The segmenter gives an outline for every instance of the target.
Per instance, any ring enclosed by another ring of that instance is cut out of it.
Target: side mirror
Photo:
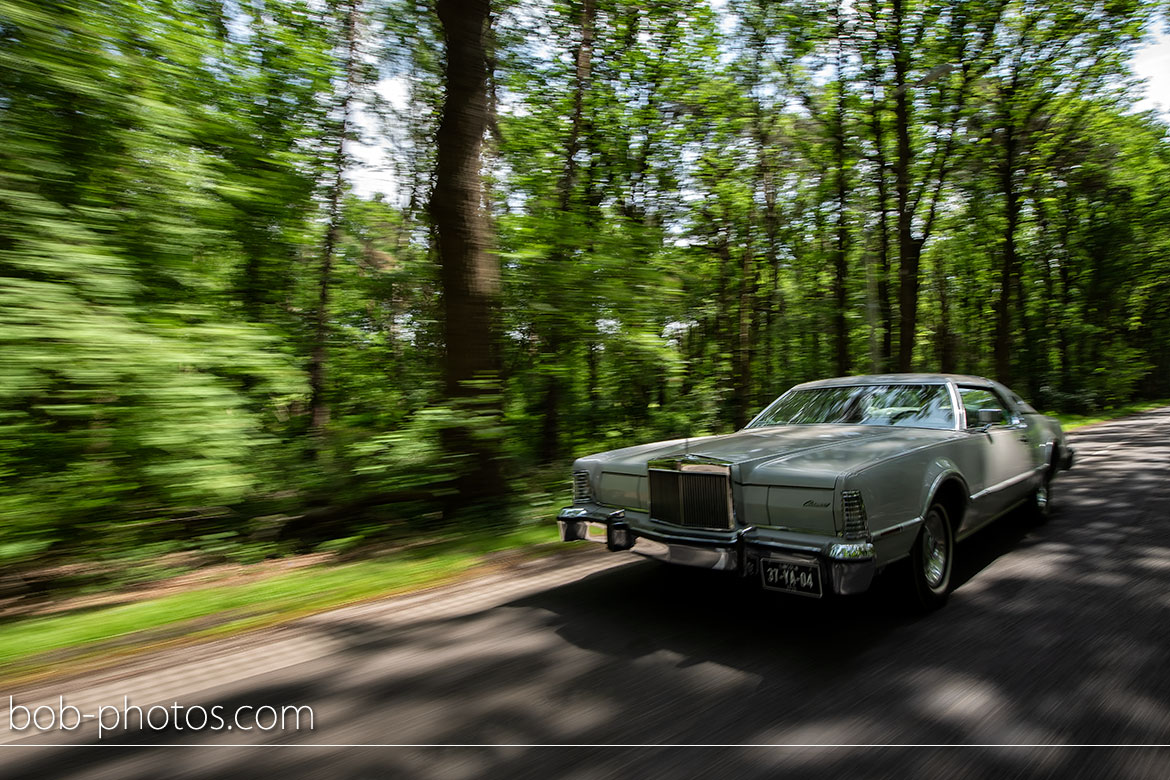
[[[976,413],[976,421],[978,425],[986,428],[1003,421],[1004,417],[1003,410],[996,408],[979,408]]]

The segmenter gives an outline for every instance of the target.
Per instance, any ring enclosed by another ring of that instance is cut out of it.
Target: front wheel
[[[955,552],[954,534],[946,508],[940,502],[931,505],[917,536],[910,557],[910,577],[911,605],[919,611],[925,612],[942,607],[950,593]]]

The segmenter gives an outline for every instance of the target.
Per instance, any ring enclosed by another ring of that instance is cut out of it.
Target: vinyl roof
[[[877,374],[830,378],[803,383],[796,386],[801,388],[863,385],[876,384],[944,384],[949,382],[982,387],[991,387],[995,384],[987,378],[967,375],[932,373],[893,373],[889,374]]]

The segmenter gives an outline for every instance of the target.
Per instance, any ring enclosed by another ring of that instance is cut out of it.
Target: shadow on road
[[[1163,433],[1136,431],[1108,456],[1091,456],[1058,482],[1058,514],[1048,526],[1031,529],[1017,513],[961,543],[956,592],[943,611],[915,619],[890,606],[890,582],[863,597],[817,600],[767,593],[733,577],[642,562],[600,573],[474,614],[396,626],[356,619],[329,627],[346,648],[338,654],[267,676],[214,700],[224,706],[310,704],[317,714],[313,732],[249,735],[248,742],[336,744],[410,743],[559,745],[750,744],[823,745],[910,744],[1160,744],[1170,741],[1170,678],[1164,660],[1170,637],[1166,616],[1170,600],[1170,485],[1165,477],[1170,451]],[[154,778],[160,763],[186,777],[250,776],[277,771],[307,777],[462,777],[753,776],[792,770],[804,775],[1004,777],[1043,774],[1065,777],[1165,777],[1167,755],[1154,750],[1098,751],[1028,747],[953,751],[851,747],[653,750],[646,748],[399,748],[394,750],[129,748],[135,742],[222,744],[238,736],[167,732],[109,739],[101,752],[46,750],[4,769],[9,779],[56,776]],[[1113,431],[1075,442],[1084,452],[1104,449]]]

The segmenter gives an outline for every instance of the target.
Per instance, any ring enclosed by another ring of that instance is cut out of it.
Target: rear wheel
[[[1031,495],[1028,508],[1033,524],[1042,525],[1050,519],[1052,512],[1052,503],[1053,477],[1056,469],[1050,464],[1043,472],[1040,482]]]
[[[919,611],[930,611],[943,605],[950,593],[955,552],[954,533],[947,510],[942,503],[933,503],[927,512],[912,549],[910,559],[910,585],[911,605]]]

